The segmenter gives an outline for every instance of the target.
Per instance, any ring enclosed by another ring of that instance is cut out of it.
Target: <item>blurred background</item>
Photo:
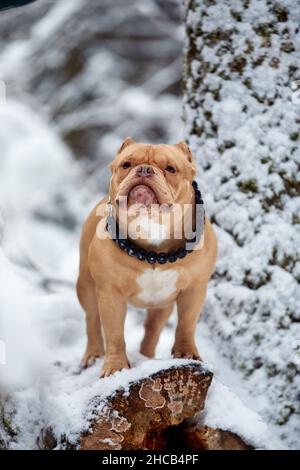
[[[0,106],[0,142],[1,148],[0,167],[1,183],[0,187],[2,222],[9,224],[2,234],[3,248],[19,264],[29,263],[37,269],[40,263],[45,267],[45,253],[43,239],[52,233],[50,263],[55,264],[60,257],[60,250],[55,250],[55,230],[64,231],[78,235],[76,230],[82,222],[81,208],[86,215],[99,194],[106,191],[109,179],[108,166],[123,139],[130,134],[138,141],[163,142],[175,142],[181,139],[181,93],[183,30],[182,11],[178,0],[142,0],[138,2],[131,0],[102,1],[88,0],[75,0],[71,2],[39,0],[25,7],[5,11],[0,14],[0,77],[6,88],[6,103]],[[26,226],[22,226],[22,236],[16,224],[21,224],[21,217]],[[32,244],[32,237],[36,238],[36,244]],[[12,218],[17,219],[11,227]]]

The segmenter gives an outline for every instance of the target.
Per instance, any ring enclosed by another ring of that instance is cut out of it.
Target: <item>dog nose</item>
[[[147,165],[139,166],[136,172],[136,175],[140,177],[148,177],[153,175],[154,174],[154,170],[151,166]]]

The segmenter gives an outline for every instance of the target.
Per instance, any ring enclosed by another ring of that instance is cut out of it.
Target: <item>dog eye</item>
[[[175,168],[171,166],[167,166],[165,169],[167,172],[174,173],[176,172],[176,169]]]
[[[131,163],[130,162],[126,162],[122,164],[122,168],[125,169],[130,168],[131,167]]]

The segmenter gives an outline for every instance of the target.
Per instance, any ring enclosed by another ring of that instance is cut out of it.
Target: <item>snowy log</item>
[[[97,449],[152,449],[163,448],[167,437],[164,432],[168,427],[177,425],[187,418],[191,417],[204,408],[206,394],[212,379],[212,373],[203,368],[200,364],[192,363],[186,366],[176,367],[160,371],[147,378],[131,384],[128,392],[118,391],[103,404],[102,411],[93,422],[90,432],[81,438],[80,448],[84,450]],[[99,405],[96,397],[94,405]]]
[[[76,446],[67,442],[66,447],[84,450],[157,449],[163,449],[166,445],[169,437],[168,428],[176,426],[181,423],[187,418],[193,417],[204,408],[206,395],[212,380],[213,374],[200,363],[193,362],[163,369],[145,378],[130,383],[127,389],[119,389],[106,398],[95,396],[86,409],[86,415],[90,423],[89,431],[82,433]],[[41,433],[39,440],[39,448],[53,448],[60,444],[49,428]],[[61,443],[65,438],[61,435]]]
[[[138,366],[107,379],[97,380],[93,389],[94,378],[90,384],[82,377],[82,388],[75,378],[83,375],[72,377],[73,387],[80,394],[85,396],[85,386],[89,389],[88,399],[82,402],[74,397],[69,410],[73,416],[75,409],[81,416],[81,420],[74,415],[70,421],[68,411],[59,408],[59,412],[52,414],[52,418],[39,436],[38,445],[39,449],[119,450],[135,450],[139,449],[150,450],[178,449],[211,450],[245,450],[264,447],[266,428],[258,416],[242,404],[238,397],[215,379],[212,384],[213,374],[201,363],[193,361],[146,361]],[[241,415],[247,425],[240,424]],[[62,416],[62,423],[58,423]]]

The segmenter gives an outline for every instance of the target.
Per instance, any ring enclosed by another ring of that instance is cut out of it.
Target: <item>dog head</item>
[[[157,145],[152,145],[141,143],[136,143],[132,138],[127,138],[120,147],[111,166],[112,176],[110,186],[110,199],[114,206],[119,208],[119,215],[124,205],[128,214],[132,207],[142,207],[150,214],[154,206],[160,212],[171,211],[174,206],[192,204],[194,192],[192,186],[192,182],[195,175],[195,167],[190,149],[184,142],[172,145],[163,144]]]
[[[110,189],[110,195],[113,201],[118,205],[121,197],[127,197],[128,206],[137,203],[149,207],[153,204],[168,205],[190,203],[192,192],[191,185],[195,172],[195,168],[191,152],[187,145],[183,142],[173,145],[159,144],[161,145],[152,145],[140,143],[136,143],[133,139],[127,138],[121,146],[111,166],[112,174]]]

